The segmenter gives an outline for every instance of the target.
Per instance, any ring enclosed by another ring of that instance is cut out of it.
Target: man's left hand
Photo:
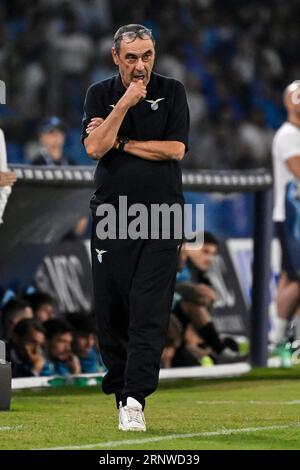
[[[96,118],[92,118],[92,119],[88,125],[86,129],[86,133],[89,134],[102,124],[104,121],[104,119],[99,117],[94,117]]]

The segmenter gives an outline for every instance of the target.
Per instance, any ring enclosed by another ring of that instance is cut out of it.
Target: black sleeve
[[[82,122],[81,142],[84,143],[84,139],[89,135],[85,132],[87,127],[92,118],[97,117],[101,117],[105,120],[106,114],[102,96],[102,86],[98,85],[92,85],[88,88],[85,99],[84,106],[84,112]]]
[[[184,143],[186,148],[186,153],[188,150],[188,141],[189,125],[190,121],[189,116],[189,111],[184,86],[179,82],[175,80],[175,87],[173,99],[173,105],[168,118],[165,137],[165,140],[175,140]]]

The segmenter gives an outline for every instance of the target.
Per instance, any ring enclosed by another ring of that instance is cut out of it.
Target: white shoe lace
[[[141,409],[137,407],[133,407],[125,406],[124,409],[126,412],[128,419],[129,422],[135,422],[135,423],[144,425],[144,423],[143,414]]]

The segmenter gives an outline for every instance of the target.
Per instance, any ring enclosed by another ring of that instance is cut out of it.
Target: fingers
[[[101,125],[104,120],[100,118],[93,118],[86,128],[86,132],[89,134],[94,130]]]
[[[86,133],[89,134],[93,131],[99,126],[97,125],[89,125],[86,130]]]
[[[15,173],[13,172],[0,172],[0,186],[11,186],[16,182],[17,178]]]
[[[17,178],[16,179],[16,174],[13,172],[4,172],[4,179],[8,182],[15,182]]]
[[[135,83],[139,83],[137,84],[141,85],[141,95],[140,100],[141,100],[145,99],[147,92],[146,86],[143,83],[143,78],[139,78],[137,82]]]
[[[95,124],[99,125],[104,122],[104,119],[100,117],[95,117],[93,118],[92,118],[89,124],[90,125],[92,123],[97,123]]]
[[[144,84],[142,79],[137,80],[139,81],[132,81],[128,89],[128,91],[131,90],[133,90],[136,97],[141,100],[145,98],[147,94],[147,88]]]
[[[142,89],[140,100],[144,100],[146,98],[147,92],[146,87],[143,91]]]
[[[147,89],[145,85],[143,84],[143,80],[138,80],[140,81],[136,82],[138,85],[139,91],[142,99],[144,99],[145,98],[147,93]]]
[[[104,122],[104,119],[103,119],[99,117],[94,117],[96,118],[92,118],[86,129],[87,134],[89,134],[98,127]]]

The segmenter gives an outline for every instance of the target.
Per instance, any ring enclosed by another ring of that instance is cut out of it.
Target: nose
[[[144,64],[142,60],[142,58],[138,58],[138,60],[136,64],[136,69],[139,73],[140,72],[144,70]]]

